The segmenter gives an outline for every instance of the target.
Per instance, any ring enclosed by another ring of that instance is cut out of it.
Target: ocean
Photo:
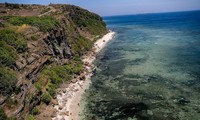
[[[152,14],[146,14],[132,15],[118,16],[104,17],[104,20],[107,24],[108,28],[116,32],[116,36],[100,53],[95,61],[96,69],[95,73],[91,79],[92,82],[84,97],[85,104],[83,114],[85,120],[200,120],[200,11],[191,11],[187,12],[162,13]]]

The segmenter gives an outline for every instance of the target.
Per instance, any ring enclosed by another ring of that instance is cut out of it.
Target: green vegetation
[[[4,66],[13,67],[15,65],[15,61],[17,57],[17,53],[22,53],[26,51],[27,49],[27,45],[25,40],[21,34],[15,32],[14,30],[8,29],[4,28],[6,29],[1,30],[0,33],[0,66]]]
[[[78,41],[77,45],[78,44],[81,49],[82,47],[84,51],[88,51],[92,48],[93,44],[93,42],[89,40],[82,37],[79,37]]]
[[[18,104],[18,101],[15,99],[13,99],[9,97],[10,98],[6,99],[6,103],[11,106],[13,105],[14,106]]]
[[[33,108],[31,112],[32,115],[36,115],[40,113],[39,108],[38,106],[37,106]]]
[[[8,20],[7,21],[11,24],[19,26],[24,24],[28,24],[29,25],[38,27],[41,31],[46,32],[54,28],[59,25],[59,23],[55,18],[51,17],[41,17],[31,16],[27,17],[17,16],[7,16],[9,17],[5,17],[3,18]]]
[[[35,82],[34,85],[37,89],[40,93],[42,90],[42,86],[39,82]]]
[[[3,109],[1,107],[0,110],[0,120],[6,120],[7,117],[6,116]]]
[[[0,65],[3,66],[9,66],[10,67],[14,65],[15,63],[16,57],[16,53],[12,47],[8,45],[7,45],[2,41],[0,41]]]
[[[0,27],[5,27],[5,25],[4,24],[0,22]]]
[[[74,23],[75,23],[77,27],[78,25],[78,27],[87,29],[91,34],[96,35],[101,35],[105,33],[106,31],[106,24],[103,22],[101,17],[97,15],[86,10],[84,10],[78,7],[74,6],[65,6],[65,8],[68,12],[69,10],[69,15]]]
[[[34,41],[36,41],[38,38],[35,36],[31,36],[31,40]]]
[[[35,117],[33,115],[29,115],[28,120],[35,120]]]
[[[64,65],[62,66],[58,66],[54,65],[50,68],[45,68],[47,69],[43,70],[42,75],[44,76],[48,76],[48,77],[51,81],[51,83],[57,86],[61,83],[65,81],[67,81],[71,79],[72,75],[77,74],[79,74],[82,69],[82,62],[79,62],[71,61],[71,64]]]
[[[17,118],[13,116],[11,117],[9,117],[5,120],[17,120]]]
[[[21,34],[17,33],[13,30],[9,29],[4,29],[0,31],[0,40],[2,43],[1,42],[1,47],[3,47],[3,44],[7,43],[6,44],[11,46],[15,48],[18,53],[21,53],[26,51],[27,49],[27,47],[26,42],[24,38]]]
[[[106,27],[106,24],[105,23],[100,21],[101,19],[97,16],[88,12],[83,12],[85,13],[79,12],[77,12],[75,13],[79,15],[73,15],[75,14],[70,15],[73,17],[71,17],[72,19],[78,27],[82,27],[87,29],[91,34],[98,35],[104,33],[105,33],[106,29],[105,25]]]
[[[57,86],[55,84],[49,83],[48,87],[46,88],[50,95],[53,97],[56,95],[56,90]]]
[[[17,80],[15,72],[9,68],[12,68],[16,67],[15,62],[15,61],[17,58],[17,53],[21,53],[27,51],[26,42],[21,34],[14,32],[14,30],[8,29],[6,28],[0,31],[0,94],[6,95],[11,94],[16,90],[15,83],[16,85]]]
[[[72,71],[73,74],[80,74],[80,73],[83,69],[83,63],[81,62],[77,63],[75,63],[77,64],[73,66]]]
[[[43,90],[42,101],[47,104],[50,102],[51,98],[55,96],[56,92],[56,88],[62,83],[66,81],[71,80],[72,76],[75,74],[80,74],[83,68],[83,63],[79,60],[81,59],[77,57],[72,60],[71,61],[69,64],[60,66],[54,65],[56,64],[51,65],[51,67],[48,67],[43,70],[40,77],[38,81],[34,84],[37,89],[40,90],[42,89],[41,86],[45,86],[45,90]],[[46,82],[43,81],[47,80],[48,78],[48,81]],[[46,83],[46,85],[42,84],[45,83]],[[77,61],[74,60],[76,59]],[[47,79],[44,79],[45,78]]]
[[[81,56],[82,55],[87,51],[91,50],[93,43],[91,40],[85,39],[84,37],[80,37],[75,41],[73,41],[72,46],[72,51],[73,51],[79,55],[77,56]]]
[[[0,65],[0,94],[7,95],[7,94],[11,94],[15,91],[16,87],[15,84],[17,83],[17,79],[15,73],[11,70],[7,68],[1,67]]]
[[[44,93],[42,96],[42,101],[47,104],[49,104],[52,98],[50,94],[47,92],[48,93]]]

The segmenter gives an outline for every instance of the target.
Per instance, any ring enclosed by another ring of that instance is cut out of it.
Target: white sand
[[[91,74],[92,76],[92,71],[94,67],[93,62],[96,58],[96,54],[105,47],[106,44],[114,37],[115,33],[111,31],[110,31],[100,39],[96,41],[93,47],[93,51],[84,56],[83,55],[84,68],[84,72],[79,76],[73,80],[71,80],[75,82],[71,82],[67,87],[62,90],[59,91],[57,95],[58,105],[54,106],[56,107],[54,108],[58,110],[57,116],[54,118],[51,119],[56,120],[77,120],[81,118],[79,118],[80,108],[80,104],[82,96],[86,89],[88,88],[91,81],[90,80]],[[80,79],[81,77],[85,79],[81,80]]]

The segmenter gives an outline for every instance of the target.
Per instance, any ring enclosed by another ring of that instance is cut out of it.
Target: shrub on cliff
[[[11,47],[6,45],[2,47],[1,45],[1,41],[0,43],[0,65],[5,66],[9,66],[10,67],[14,65],[15,64],[15,60],[16,58],[15,54],[12,53],[15,53],[12,49]]]
[[[36,115],[40,113],[39,108],[39,106],[38,108],[37,106],[33,108],[31,112],[32,115]]]
[[[35,120],[35,117],[33,115],[29,115],[28,120]]]
[[[68,63],[70,64],[59,66],[52,64],[52,66],[48,68],[46,68],[42,71],[42,75],[40,76],[39,81],[34,84],[37,89],[41,89],[41,85],[37,85],[40,83],[38,82],[45,83],[42,81],[44,81],[48,79],[50,81],[46,82],[45,81],[46,85],[42,85],[45,86],[47,93],[44,93],[42,96],[42,101],[47,104],[50,102],[51,98],[55,96],[56,92],[56,88],[63,82],[70,80],[71,80],[72,76],[76,74],[80,74],[80,73],[83,69],[83,64],[77,56],[76,58],[75,58]],[[43,78],[48,78],[44,80]]]
[[[17,59],[17,53],[21,53],[27,51],[26,42],[21,34],[17,33],[13,30],[9,29],[5,28],[7,29],[2,29],[0,32],[0,94],[5,95],[9,95],[16,91],[16,87],[15,85],[17,81],[17,78],[15,73],[14,70],[9,69],[11,68],[16,68],[15,60]]]
[[[2,108],[0,108],[0,120],[6,120],[7,117],[6,116]]]
[[[58,66],[54,64],[53,63],[52,67],[46,68],[42,71],[43,76],[42,74],[41,77],[46,76],[51,80],[50,82],[55,85],[57,86],[61,83],[65,81],[70,80],[72,76],[75,73],[73,72],[77,72],[81,69],[76,68],[76,65],[79,65],[77,64],[73,66],[71,64],[60,66]],[[76,70],[73,69],[78,69],[78,71]]]
[[[47,90],[52,97],[54,97],[56,94],[56,85],[51,83],[50,83],[47,88]]]
[[[92,41],[87,39],[83,37],[79,37],[76,41],[73,41],[72,46],[72,51],[74,52],[80,56],[82,55],[87,51],[91,50],[92,46],[93,46],[93,42]]]
[[[2,43],[0,44],[4,44],[3,43],[11,46],[15,48],[17,52],[21,53],[26,51],[27,49],[26,41],[25,40],[21,34],[17,33],[13,30],[9,29],[4,29],[0,31],[0,40]]]
[[[37,89],[40,93],[42,90],[42,84],[41,86],[40,82],[35,82],[34,85]]]
[[[16,87],[17,79],[15,73],[13,71],[6,68],[4,68],[0,66],[0,94],[6,95],[11,94],[15,91]]]
[[[92,34],[95,35],[100,35],[105,34],[107,30],[106,29],[106,25],[102,20],[102,18],[98,15],[90,12],[79,7],[75,6],[64,6],[63,8],[67,11],[69,11],[69,15],[77,27],[86,29],[88,31]]]
[[[50,94],[47,92],[48,93],[44,93],[42,96],[42,101],[47,104],[49,104],[52,98]]]
[[[15,107],[18,103],[19,102],[15,99],[10,97],[8,97],[5,102],[6,102],[8,108],[10,108]]]

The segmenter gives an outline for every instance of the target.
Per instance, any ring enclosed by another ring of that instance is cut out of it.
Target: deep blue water
[[[99,55],[95,63],[97,67],[96,72],[92,78],[92,83],[85,95],[86,104],[84,108],[84,116],[86,120],[149,120],[200,120],[200,11],[191,11],[189,12],[166,13],[152,14],[131,15],[121,16],[105,17],[104,20],[107,24],[108,28],[116,32],[116,36]]]

